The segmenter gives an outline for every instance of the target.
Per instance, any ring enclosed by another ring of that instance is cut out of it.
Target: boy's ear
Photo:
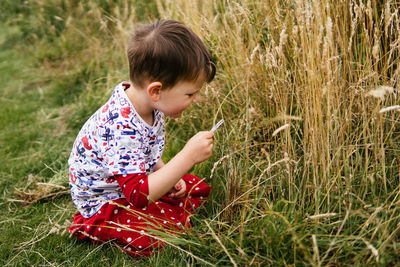
[[[156,102],[160,100],[162,85],[162,83],[160,82],[151,82],[147,87],[147,92],[150,98],[153,102]]]

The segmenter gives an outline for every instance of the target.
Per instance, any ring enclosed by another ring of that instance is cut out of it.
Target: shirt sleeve
[[[148,182],[148,176],[143,173],[137,173],[133,174],[123,175],[118,175],[114,176],[122,190],[125,197],[128,201],[130,203],[134,206],[139,209],[143,208],[147,206],[149,201],[148,197],[149,193]]]

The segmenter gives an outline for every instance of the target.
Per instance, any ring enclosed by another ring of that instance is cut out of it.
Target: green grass
[[[1,129],[0,138],[0,157],[2,163],[0,167],[0,189],[2,193],[2,199],[0,207],[0,257],[2,266],[30,266],[58,264],[69,266],[98,266],[99,262],[103,262],[107,265],[115,264],[119,266],[130,262],[130,258],[109,245],[101,250],[96,250],[94,246],[88,243],[79,242],[65,234],[50,233],[57,224],[63,225],[75,211],[68,193],[54,199],[48,198],[30,205],[18,202],[24,199],[15,195],[15,191],[32,192],[39,190],[33,185],[37,182],[47,182],[67,186],[68,177],[65,171],[67,167],[67,159],[70,152],[70,147],[73,141],[75,132],[63,126],[64,106],[71,102],[76,92],[69,92],[65,90],[65,83],[54,81],[47,81],[46,76],[35,68],[34,64],[35,60],[30,53],[21,51],[24,47],[17,42],[22,39],[18,28],[2,25],[1,29],[0,76],[1,87],[0,112]],[[39,193],[44,191],[40,188]]]
[[[5,41],[11,39],[19,40],[15,36],[20,34],[17,28],[5,25],[1,25],[1,48],[0,57],[1,61],[0,80],[2,87],[0,103],[1,109],[0,157],[2,162],[0,169],[2,199],[0,207],[0,261],[2,266],[33,266],[46,265],[83,266],[97,266],[101,264],[119,266],[131,265],[132,259],[109,244],[100,247],[84,242],[80,242],[66,234],[60,235],[65,229],[64,221],[71,220],[71,215],[76,211],[68,194],[52,199],[45,199],[30,205],[18,202],[24,199],[15,195],[16,190],[27,192],[33,192],[39,190],[33,185],[37,182],[47,182],[67,186],[68,176],[66,172],[67,162],[75,132],[62,126],[63,109],[76,92],[67,92],[71,94],[65,98],[65,86],[62,82],[52,81],[42,81],[44,75],[33,66],[34,58],[28,53],[24,53]],[[63,225],[58,232],[54,230],[57,225]]]
[[[0,167],[0,189],[2,196],[0,207],[0,265],[5,266],[28,266],[51,265],[76,266],[98,266],[102,264],[109,266],[122,266],[135,264],[166,265],[172,264],[176,266],[184,265],[185,258],[178,252],[168,248],[162,255],[157,255],[149,259],[134,260],[110,243],[100,246],[76,240],[65,233],[67,223],[76,211],[68,193],[53,198],[49,197],[30,204],[26,202],[32,200],[27,194],[32,193],[45,195],[60,190],[37,186],[36,183],[43,182],[68,187],[67,161],[74,138],[85,119],[98,107],[102,100],[110,96],[110,90],[103,96],[85,102],[83,108],[78,100],[79,96],[86,98],[83,91],[87,88],[91,73],[80,67],[70,73],[57,75],[41,72],[37,64],[42,60],[30,52],[36,48],[19,44],[23,37],[18,27],[3,24],[0,33],[0,81],[2,85],[0,103],[1,108],[0,117],[0,156],[2,163]],[[183,146],[181,142],[166,154],[166,159]],[[18,192],[25,193],[22,197]],[[101,71],[95,74],[101,76]],[[90,88],[86,93],[91,94]]]

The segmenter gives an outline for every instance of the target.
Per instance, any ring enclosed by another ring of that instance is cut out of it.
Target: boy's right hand
[[[202,131],[200,132],[199,132],[195,135],[188,141],[183,149],[184,150],[186,155],[192,159],[193,165],[202,162],[206,160],[212,155],[213,141],[214,133],[210,131]]]

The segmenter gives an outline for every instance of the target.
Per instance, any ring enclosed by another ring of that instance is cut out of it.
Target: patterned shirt
[[[131,85],[127,82],[122,82],[115,88],[111,97],[106,103],[89,118],[80,131],[75,141],[69,158],[70,184],[72,199],[82,216],[89,218],[99,210],[103,204],[110,200],[124,198],[121,188],[113,176],[139,173],[150,174],[153,170],[155,165],[161,158],[165,140],[163,113],[157,110],[154,111],[154,122],[152,126],[148,125],[135,110],[125,92]]]

